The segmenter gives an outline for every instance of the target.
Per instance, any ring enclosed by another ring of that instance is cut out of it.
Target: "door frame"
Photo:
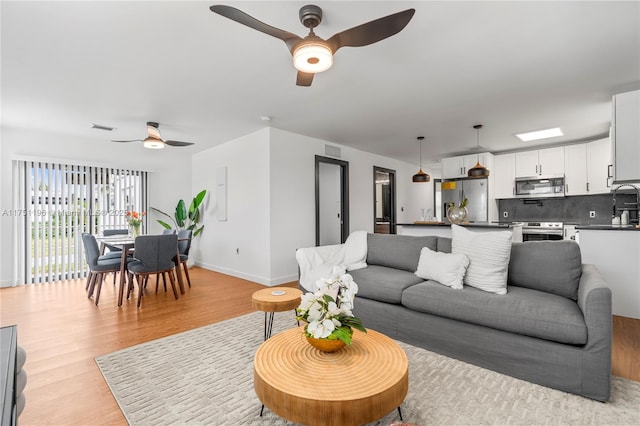
[[[326,163],[340,166],[340,177],[341,183],[340,187],[341,191],[340,197],[341,205],[341,243],[345,242],[349,234],[349,162],[319,155],[315,155],[315,234],[316,246],[320,245],[320,173],[319,171],[320,163]]]
[[[389,234],[396,234],[396,170],[385,168],[377,166],[373,166],[373,231],[375,234],[376,224],[376,201],[377,196],[376,191],[376,173],[379,172],[388,173],[390,182],[390,195],[391,201],[389,223]]]

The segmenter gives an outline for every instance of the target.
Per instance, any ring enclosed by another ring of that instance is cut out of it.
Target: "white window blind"
[[[147,173],[143,171],[31,161],[16,161],[15,168],[18,188],[15,213],[17,230],[17,283],[37,283],[82,278],[88,273],[81,237],[84,232],[100,236],[105,229],[124,229],[128,228],[126,211],[147,211]],[[147,225],[145,216],[142,226],[144,231]]]

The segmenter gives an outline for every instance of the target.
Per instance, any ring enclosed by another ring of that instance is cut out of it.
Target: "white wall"
[[[1,136],[0,151],[0,211],[13,209],[13,191],[12,160],[26,157],[48,161],[77,164],[126,168],[149,171],[149,205],[169,212],[173,211],[179,198],[191,199],[191,155],[186,151],[181,152],[178,148],[168,148],[161,150],[149,150],[144,148],[141,143],[117,144],[110,142],[108,134],[103,138],[88,139],[72,135],[57,134],[31,130],[7,128],[0,129]],[[14,245],[13,216],[0,216],[0,282],[0,286],[7,286],[21,283],[14,283]],[[156,215],[150,213],[150,232],[155,233],[163,229],[155,221]]]
[[[397,190],[397,223],[412,222],[420,218],[420,207],[433,208],[433,183],[415,184],[410,179],[417,171],[419,166],[357,150],[337,144],[276,129],[271,129],[270,147],[271,191],[271,284],[277,284],[297,279],[297,265],[294,255],[296,248],[315,246],[315,155],[325,156],[325,144],[341,147],[341,160],[349,161],[350,231],[361,230],[373,232],[373,165],[396,170]]]
[[[265,128],[261,130],[198,153],[192,158],[192,188],[194,193],[202,189],[207,189],[209,194],[203,210],[204,231],[194,242],[194,247],[191,255],[198,266],[261,283],[268,283],[271,276],[269,242],[270,234],[269,179],[269,130]],[[218,221],[216,215],[216,170],[223,166],[227,167],[227,221]]]

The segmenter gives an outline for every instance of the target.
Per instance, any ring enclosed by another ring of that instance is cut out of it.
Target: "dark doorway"
[[[373,167],[374,197],[374,233],[396,234],[396,181],[395,170],[375,166]]]
[[[348,162],[331,158],[315,155],[315,195],[316,217],[316,246],[339,244],[344,243],[349,233],[349,221]]]

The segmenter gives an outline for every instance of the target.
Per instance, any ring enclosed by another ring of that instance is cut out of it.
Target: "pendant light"
[[[413,174],[412,181],[415,183],[425,183],[430,181],[430,176],[422,170],[421,165],[422,167],[422,141],[424,140],[424,136],[420,136],[416,138],[419,140],[420,144],[420,168],[419,172],[414,175]]]
[[[489,169],[481,165],[479,159],[479,152],[478,157],[477,164],[472,168],[468,172],[468,177],[476,178],[480,178],[489,177],[490,173]],[[480,130],[483,126],[482,124],[477,124],[472,127],[476,129],[477,135],[477,149],[480,150],[479,138],[479,134]]]

